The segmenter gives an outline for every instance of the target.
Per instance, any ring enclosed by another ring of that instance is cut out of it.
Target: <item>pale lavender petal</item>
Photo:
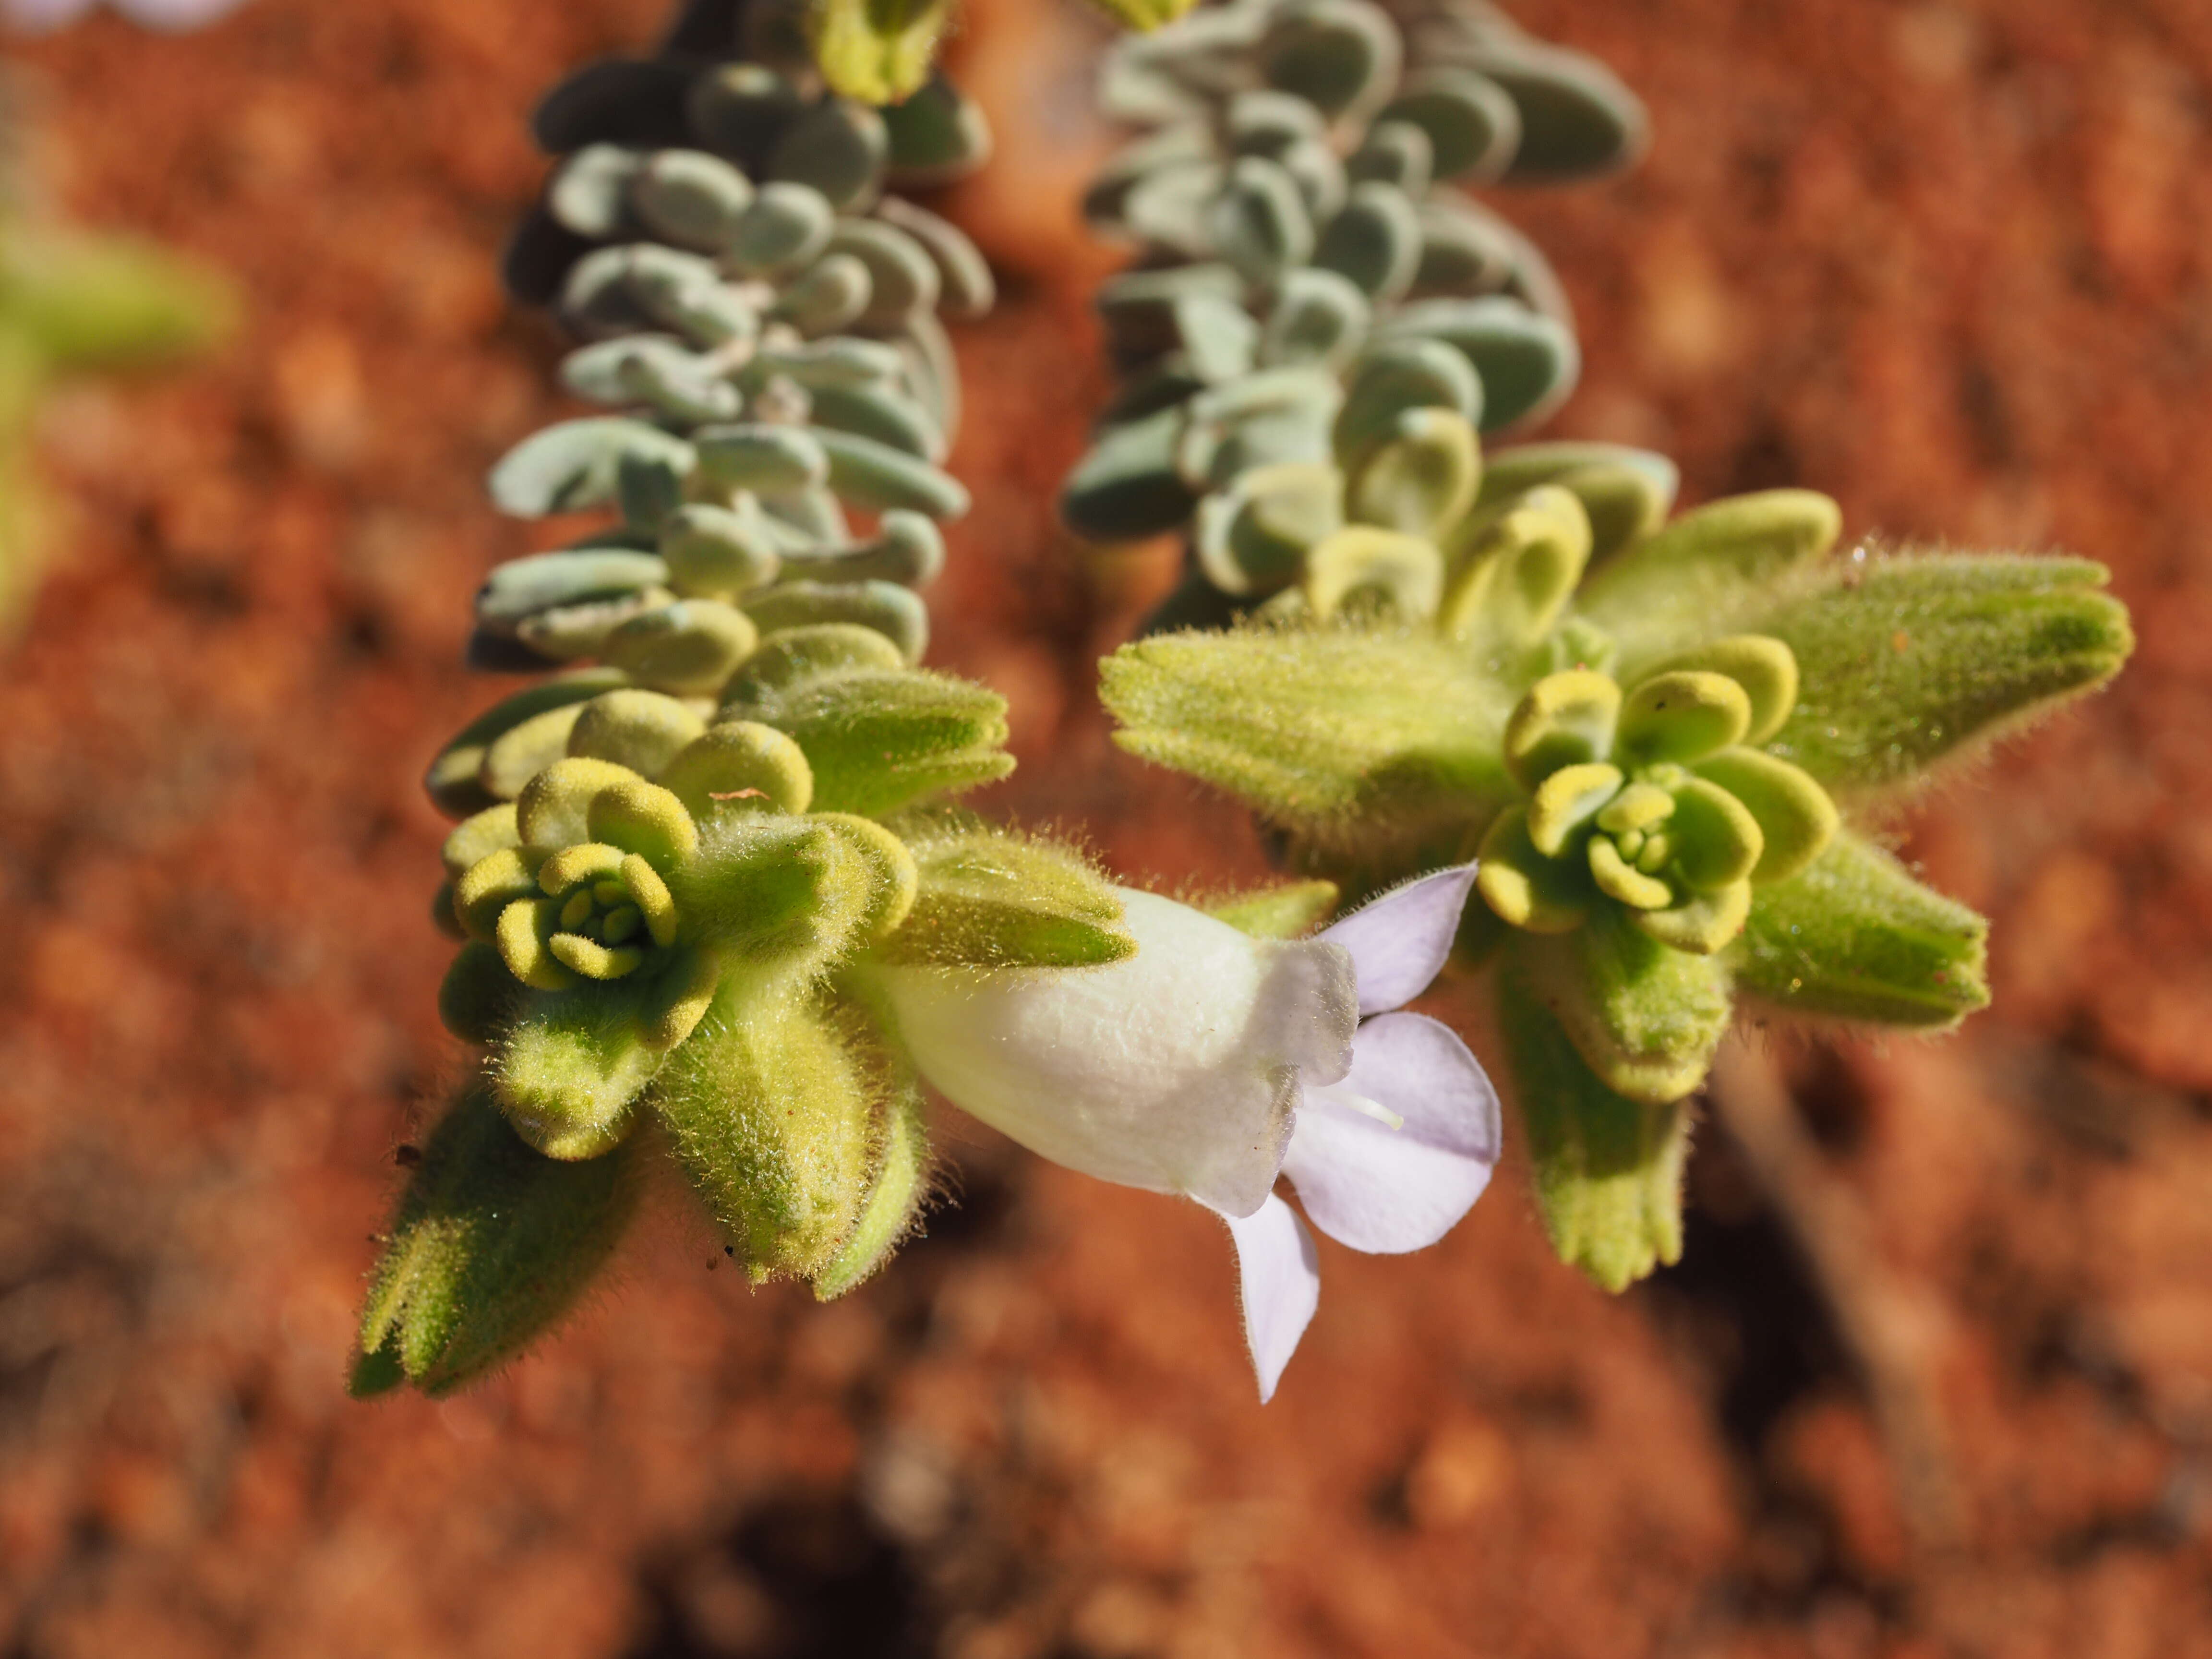
[[[1311,1235],[1282,1198],[1271,1194],[1257,1212],[1246,1218],[1225,1218],[1238,1255],[1244,1329],[1263,1404],[1267,1401],[1317,1307],[1319,1287],[1317,1252]]]
[[[1398,1008],[1425,990],[1442,969],[1449,956],[1475,873],[1475,865],[1470,863],[1435,872],[1388,892],[1322,931],[1316,938],[1342,945],[1351,952],[1358,977],[1359,1012],[1363,1017]]]
[[[1368,1253],[1402,1253],[1433,1244],[1457,1223],[1485,1190],[1501,1148],[1498,1098],[1480,1066],[1455,1033],[1426,1016],[1400,1012],[1363,1024],[1357,1036],[1352,1071],[1341,1085],[1305,1088],[1285,1167],[1313,1224],[1346,1245]],[[1346,1103],[1348,1097],[1363,1097],[1405,1120],[1396,1130]]]

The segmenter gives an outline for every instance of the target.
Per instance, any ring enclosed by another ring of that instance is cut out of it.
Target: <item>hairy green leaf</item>
[[[1838,561],[1813,591],[1776,605],[1751,619],[1754,631],[1783,640],[1797,657],[1802,686],[1794,710],[1767,746],[1835,791],[1875,790],[1903,784],[1931,765],[2019,726],[2112,678],[2133,649],[2133,635],[2125,607],[2101,591],[2108,576],[2101,565],[2081,559],[1940,556]]]
[[[1990,1000],[1985,976],[1986,921],[1916,880],[1898,860],[1860,838],[1844,831],[1808,869],[1789,880],[1756,889],[1747,927],[1727,957],[1741,988],[1796,1013],[1925,1030],[1945,1030]]]
[[[1115,741],[1140,757],[1195,775],[1245,801],[1273,821],[1333,854],[1360,854],[1454,836],[1486,822],[1515,793],[1499,757],[1500,734],[1512,700],[1504,689],[1469,672],[1451,648],[1426,632],[1375,627],[1297,629],[1246,629],[1223,635],[1185,634],[1147,639],[1123,647],[1102,665],[1102,700],[1123,725]]]
[[[1682,1247],[1681,1188],[1692,1115],[1682,1101],[1655,1105],[1626,1097],[1605,1086],[1522,975],[1509,967],[1498,983],[1507,1063],[1522,1109],[1544,1225],[1559,1257],[1615,1293],[1680,1257]]]
[[[639,1190],[635,1152],[626,1147],[585,1162],[545,1158],[519,1139],[494,1102],[487,1084],[470,1084],[431,1137],[394,1218],[362,1317],[353,1393],[372,1395],[406,1379],[434,1396],[455,1391],[514,1354],[565,1316],[610,1256],[633,1215]]]

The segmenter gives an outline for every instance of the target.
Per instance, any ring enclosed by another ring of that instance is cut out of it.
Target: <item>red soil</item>
[[[502,234],[543,171],[522,136],[533,94],[585,57],[647,40],[660,20],[638,3],[258,0],[206,35],[163,41],[103,18],[22,53],[46,78],[61,196],[86,219],[151,231],[231,267],[251,299],[246,336],[213,368],[153,388],[74,393],[53,410],[47,452],[77,507],[69,549],[0,677],[0,883],[16,939],[0,977],[0,1653],[30,1656],[1223,1655],[2177,1656],[2212,1653],[2212,10],[2191,0],[1520,3],[1524,22],[1607,58],[1652,103],[1657,149],[1627,181],[1506,204],[1558,259],[1581,311],[1591,370],[1556,429],[1655,444],[1683,461],[1687,499],[1789,481],[1837,495],[1853,533],[2094,554],[2138,613],[2143,648],[2121,686],[1935,797],[1910,830],[1929,878],[1995,916],[1997,1007],[1952,1042],[1774,1045],[1899,1315],[1897,1354],[1936,1429],[1909,1444],[1878,1431],[1863,1365],[1734,1141],[1706,1133],[1687,1262],[1615,1301],[1549,1260],[1516,1167],[1442,1247],[1396,1261],[1323,1248],[1323,1310],[1272,1407],[1253,1403],[1221,1231],[1196,1208],[1085,1182],[948,1122],[964,1195],[883,1279],[828,1310],[788,1287],[750,1292],[698,1231],[659,1224],[586,1318],[487,1388],[453,1403],[349,1404],[339,1389],[357,1297],[416,1106],[454,1060],[432,1007],[447,950],[423,918],[440,828],[414,783],[434,744],[490,694],[456,665],[467,598],[485,566],[530,544],[477,494],[488,461],[556,409],[551,331],[506,307],[491,274]],[[1130,875],[1217,879],[1259,868],[1237,812],[1113,753],[1091,695],[1092,665],[1161,578],[1157,556],[1084,563],[1052,529],[1049,495],[1103,389],[1082,298],[1102,259],[1071,228],[1088,24],[1039,0],[991,0],[963,49],[1000,116],[1002,162],[953,203],[1011,270],[1005,307],[961,340],[972,409],[955,463],[978,496],[937,602],[939,660],[1009,691],[1024,766],[998,806],[1078,824]]]

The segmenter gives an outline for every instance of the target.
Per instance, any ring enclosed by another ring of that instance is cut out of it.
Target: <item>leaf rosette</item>
[[[1499,450],[1474,479],[1422,496],[1409,464],[1349,522],[1329,480],[1258,468],[1225,487],[1231,504],[1199,518],[1200,562],[1221,551],[1257,597],[1249,619],[1223,632],[1170,632],[1126,647],[1104,665],[1103,690],[1127,750],[1212,781],[1256,808],[1296,865],[1365,891],[1465,856],[1480,866],[1458,955],[1468,967],[1492,962],[1547,1217],[1561,1254],[1617,1288],[1675,1255],[1687,1109],[1742,996],[1802,1017],[1942,1030],[1986,1002],[1985,922],[1922,884],[1871,838],[1881,817],[1937,770],[2112,677],[2133,646],[2126,614],[2086,560],[1883,555],[1863,545],[1831,557],[1841,521],[1834,502],[1806,490],[1775,490],[1719,501],[1668,520],[1674,474],[1661,458],[1602,445],[1537,444]],[[1385,528],[1380,502],[1451,501],[1418,528]]]

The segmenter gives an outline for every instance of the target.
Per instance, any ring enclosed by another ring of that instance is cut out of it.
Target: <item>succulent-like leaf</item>
[[[1590,555],[1593,532],[1587,512],[1571,489],[1543,483],[1509,499],[1492,513],[1476,515],[1448,550],[1451,571],[1437,622],[1444,636],[1468,643],[1474,652],[1534,646],[1552,630],[1567,605]]]
[[[1701,777],[1720,787],[1749,811],[1759,828],[1763,850],[1749,879],[1761,883],[1784,881],[1810,864],[1828,844],[1839,823],[1838,811],[1826,793],[1808,775],[1789,763],[1753,749],[1733,748],[1708,757],[1695,768]]]
[[[618,669],[592,668],[568,672],[511,695],[469,724],[447,744],[427,774],[424,785],[434,805],[452,817],[465,817],[495,804],[479,780],[488,748],[511,730],[543,714],[581,704],[629,682]],[[565,752],[566,734],[563,731],[562,752]]]
[[[890,182],[900,186],[943,184],[968,175],[987,161],[993,148],[990,129],[980,106],[938,73],[913,95],[883,110],[889,143]]]
[[[658,774],[659,783],[678,797],[695,822],[704,824],[721,812],[766,811],[788,814],[805,813],[812,800],[813,775],[803,752],[789,736],[758,722],[731,720],[708,728],[676,754]]]
[[[596,1158],[622,1143],[632,1127],[632,1104],[666,1059],[666,1050],[648,1042],[641,1026],[650,988],[635,975],[607,982],[590,981],[568,990],[536,993],[507,1029],[495,1054],[495,1090],[500,1106],[525,1142],[547,1158],[565,1160]]]
[[[515,517],[534,517],[605,504],[614,501],[621,463],[625,456],[665,460],[688,474],[695,459],[691,445],[642,422],[624,417],[589,417],[547,427],[517,445],[495,466],[489,480],[489,493],[500,509]]]
[[[749,599],[746,611],[760,629],[768,632],[843,623],[871,628],[895,643],[904,663],[912,665],[925,653],[928,639],[928,616],[926,604],[907,586],[887,580],[787,581]]]
[[[1675,498],[1680,471],[1671,459],[1653,452],[1605,443],[1557,441],[1512,446],[1489,450],[1476,505],[1478,511],[1498,506],[1541,484],[1556,484],[1577,496],[1589,519],[1592,539],[1589,559],[1598,563],[1662,526]]]

